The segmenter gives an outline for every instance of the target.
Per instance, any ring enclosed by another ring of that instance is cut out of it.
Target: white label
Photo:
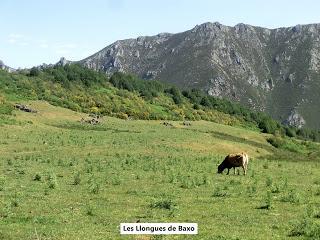
[[[176,234],[198,234],[198,224],[196,223],[121,223],[120,226],[120,233],[123,234]]]

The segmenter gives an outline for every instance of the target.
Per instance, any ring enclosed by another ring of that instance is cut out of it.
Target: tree
[[[273,120],[270,118],[263,118],[261,122],[259,124],[259,128],[265,133],[267,133],[274,134],[278,128],[277,122]]]
[[[172,98],[175,104],[181,104],[182,102],[182,95],[179,89],[175,87],[172,87],[166,91],[172,95]]]
[[[29,76],[39,76],[40,72],[40,70],[36,67],[32,67],[29,73]]]
[[[207,107],[211,107],[211,103],[207,96],[206,96],[202,97],[202,98],[200,102],[201,105]]]

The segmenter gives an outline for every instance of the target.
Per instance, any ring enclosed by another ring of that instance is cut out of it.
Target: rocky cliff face
[[[141,37],[116,42],[80,62],[86,66],[109,74],[117,71],[121,71],[136,74],[145,79],[158,79],[162,81],[173,83],[183,88],[199,88],[214,96],[227,98],[231,100],[238,101],[254,109],[266,111],[279,120],[300,127],[305,124],[310,127],[320,128],[319,113],[320,101],[318,95],[320,91],[320,24],[300,25],[288,28],[268,29],[243,24],[239,24],[233,27],[225,26],[219,23],[204,23],[188,31],[175,34],[164,33],[149,37]]]
[[[5,70],[9,72],[12,72],[16,70],[12,68],[5,65],[1,59],[0,61],[0,69]]]

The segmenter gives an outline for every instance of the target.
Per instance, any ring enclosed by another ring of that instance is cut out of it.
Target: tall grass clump
[[[283,202],[295,203],[299,203],[303,200],[302,199],[299,193],[296,192],[296,190],[292,189],[290,191],[283,196],[280,200]]]
[[[264,201],[264,204],[262,206],[258,207],[258,209],[262,209],[271,210],[273,207],[272,196],[271,191],[268,190],[263,201]]]
[[[212,196],[213,197],[226,197],[228,195],[225,188],[225,190],[223,190],[220,186],[216,186],[214,189]]]
[[[172,210],[173,208],[177,206],[177,205],[173,200],[169,198],[164,198],[166,199],[157,199],[152,201],[150,205],[151,208],[156,208],[168,210]]]
[[[3,191],[5,188],[5,182],[6,182],[4,177],[2,176],[0,176],[0,191]]]
[[[48,174],[47,179],[48,183],[48,187],[51,189],[55,189],[58,185],[58,183],[57,178],[55,173],[52,172]]]
[[[320,239],[320,223],[317,219],[317,215],[314,214],[314,209],[310,208],[310,206],[309,205],[304,215],[299,220],[295,220],[291,222],[291,229],[289,233],[290,238],[291,237],[304,237],[307,239]]]
[[[73,180],[73,185],[79,185],[81,181],[80,174],[80,172],[76,172],[74,175]]]
[[[41,177],[40,173],[36,173],[33,178],[34,181],[41,181]]]

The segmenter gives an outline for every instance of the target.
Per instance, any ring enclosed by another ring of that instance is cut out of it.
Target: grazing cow
[[[248,164],[249,158],[247,154],[245,153],[242,153],[238,154],[229,154],[229,155],[225,157],[224,161],[218,166],[218,173],[222,173],[227,167],[228,171],[227,174],[229,174],[230,167],[234,169],[234,175],[235,173],[235,168],[238,167],[242,167],[244,172],[244,175],[246,175]],[[239,175],[239,170],[238,173]]]

